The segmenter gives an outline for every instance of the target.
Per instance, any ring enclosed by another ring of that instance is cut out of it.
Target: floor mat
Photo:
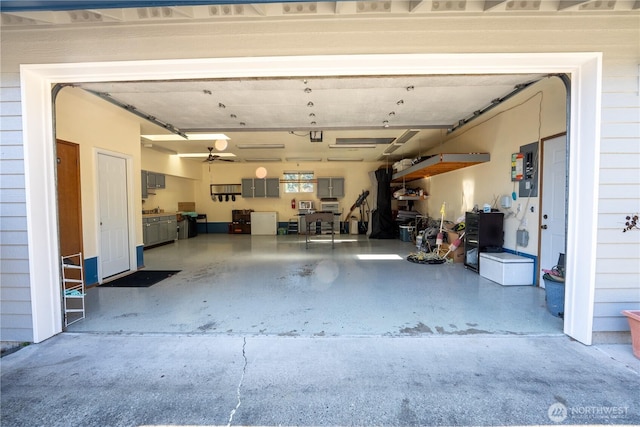
[[[100,285],[100,287],[149,287],[181,271],[179,270],[141,270],[118,279]]]

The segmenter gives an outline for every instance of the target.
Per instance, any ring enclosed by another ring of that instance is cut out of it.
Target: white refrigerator
[[[251,235],[277,235],[278,221],[277,216],[277,212],[251,212]]]

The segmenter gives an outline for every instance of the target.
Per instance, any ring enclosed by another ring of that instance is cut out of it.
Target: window
[[[283,176],[284,188],[285,193],[314,193],[314,172],[284,172]]]

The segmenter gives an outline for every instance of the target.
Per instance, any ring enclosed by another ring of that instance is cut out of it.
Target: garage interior
[[[563,322],[545,309],[545,290],[537,286],[502,286],[466,269],[462,263],[427,265],[407,262],[406,257],[417,250],[415,242],[400,238],[371,239],[365,234],[336,234],[334,246],[326,236],[313,236],[310,246],[302,233],[270,236],[220,233],[227,225],[216,213],[225,205],[210,197],[204,234],[143,250],[143,268],[181,271],[149,288],[115,288],[91,285],[86,292],[86,318],[67,327],[67,331],[80,332],[256,334],[290,336],[382,335],[391,336],[431,334],[454,335],[485,334],[562,334]],[[172,156],[183,153],[191,166],[203,171],[199,191],[214,183],[212,176],[228,175],[233,167],[276,169],[308,170],[318,163],[365,164],[371,172],[406,159],[416,159],[442,150],[450,134],[465,132],[465,125],[506,112],[531,94],[517,95],[549,76],[539,75],[483,75],[353,79],[321,79],[320,103],[310,101],[309,81],[297,79],[214,81],[218,89],[198,90],[203,82],[167,82],[82,84],[64,89],[125,110],[140,122],[140,135],[167,135],[166,141],[140,137],[140,152]],[[186,141],[182,136],[224,131],[230,148],[214,151],[216,160],[206,161],[217,141]],[[407,102],[397,97],[398,88],[409,94],[422,93],[407,114],[388,110],[391,103],[400,109]],[[425,199],[410,206],[418,213],[436,217],[440,203]],[[196,92],[206,98],[217,93],[230,102],[191,105]],[[341,217],[363,189],[361,184],[341,201]],[[278,155],[271,154],[274,141],[286,141]],[[398,137],[408,131],[417,135],[399,144]],[[300,87],[288,92],[281,87],[294,81]],[[427,178],[422,183],[427,194],[432,191]],[[257,211],[264,210],[264,201],[256,199]],[[321,143],[309,140],[320,131]],[[289,203],[289,195],[280,194],[283,203]],[[305,200],[305,194],[292,195],[298,200]],[[345,187],[353,179],[345,175]],[[289,143],[287,138],[307,143]],[[288,219],[280,215],[280,226]],[[360,176],[358,184],[369,178]],[[100,278],[104,284],[112,278]],[[318,126],[321,117],[327,122]]]

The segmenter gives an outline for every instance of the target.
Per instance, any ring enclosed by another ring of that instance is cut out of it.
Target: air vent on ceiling
[[[418,130],[410,129],[406,131],[400,136],[393,141],[394,144],[400,145],[405,143],[408,141],[420,131]]]

